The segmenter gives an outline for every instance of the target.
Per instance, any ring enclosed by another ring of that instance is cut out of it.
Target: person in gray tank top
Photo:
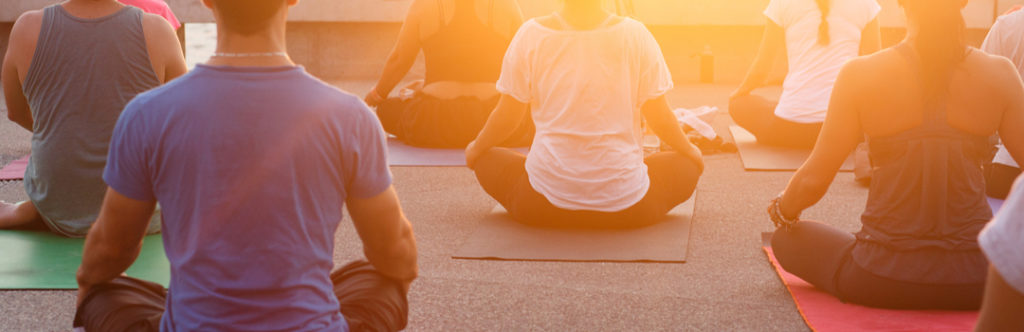
[[[178,40],[169,24],[160,17],[114,1],[72,0],[23,14],[14,25],[8,50],[3,65],[3,85],[10,119],[33,133],[31,158],[24,177],[24,183],[29,200],[15,204],[0,203],[0,228],[38,228],[42,225],[59,234],[72,237],[84,236],[97,217],[107,187],[101,176],[106,163],[107,151],[113,128],[124,106],[136,95],[182,74],[186,71]],[[160,230],[157,217],[149,228],[153,232]]]
[[[965,41],[965,26],[961,11],[967,1],[900,0],[909,20],[907,40],[892,48],[847,62],[836,83],[823,130],[810,158],[794,176],[782,195],[772,201],[769,211],[773,222],[780,227],[775,233],[771,244],[781,267],[845,302],[881,308],[975,310],[981,305],[988,263],[978,246],[978,233],[993,216],[985,198],[984,164],[989,163],[995,150],[989,137],[1000,133],[1009,152],[1016,160],[1024,160],[1024,88],[1015,66],[1003,57],[990,55],[969,47]],[[823,223],[799,220],[800,212],[822,199],[842,162],[866,135],[874,169],[860,231],[852,234]]]

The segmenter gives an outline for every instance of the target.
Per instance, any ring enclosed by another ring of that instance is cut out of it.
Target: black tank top
[[[489,1],[488,24],[482,23],[477,17],[474,5],[475,0],[456,0],[454,16],[450,24],[445,24],[445,14],[442,0],[437,0],[440,16],[441,28],[434,34],[422,41],[426,67],[425,84],[441,81],[475,82],[495,83],[500,75],[503,57],[510,41],[498,34],[490,24],[493,24],[493,0]]]
[[[940,96],[926,106],[922,125],[891,136],[868,138],[871,159],[874,167],[867,205],[862,217],[863,229],[856,234],[860,243],[867,244],[854,251],[854,257],[861,266],[879,275],[900,280],[945,283],[977,282],[984,278],[985,259],[980,252],[977,240],[979,232],[993,216],[985,197],[985,181],[982,168],[992,157],[995,149],[989,137],[967,133],[950,126],[947,119],[948,102],[944,96]],[[909,45],[901,44],[896,49],[913,65],[919,61],[913,54]],[[925,271],[931,275],[916,275]]]

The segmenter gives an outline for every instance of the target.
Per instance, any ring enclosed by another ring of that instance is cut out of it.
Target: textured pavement
[[[683,330],[744,331],[795,331],[808,330],[760,248],[760,233],[773,230],[764,211],[769,199],[782,190],[793,172],[744,172],[737,153],[706,156],[706,171],[699,185],[688,263],[684,264],[517,262],[455,260],[450,257],[496,203],[479,188],[471,171],[463,168],[393,167],[397,192],[417,234],[421,275],[411,288],[409,331],[467,330],[628,331]],[[44,331],[69,329],[74,309],[75,291],[0,291],[0,331]],[[825,199],[804,213],[804,217],[829,223],[854,232],[859,226],[858,215],[863,208],[868,190],[854,183],[852,173],[840,173]],[[716,85],[680,86],[669,95],[674,107],[720,106],[721,110],[713,125],[728,138],[727,126],[731,123],[725,110],[726,99],[733,87]],[[0,163],[5,164],[29,152],[29,133],[4,119],[0,119]],[[350,223],[343,223],[337,232],[336,265],[361,257],[361,246]],[[26,199],[21,182],[0,183],[0,199],[11,201]],[[342,82],[335,84],[360,95],[369,89],[369,82]],[[768,90],[767,95],[777,95],[778,88]]]

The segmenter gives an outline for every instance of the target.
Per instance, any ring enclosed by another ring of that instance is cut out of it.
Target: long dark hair
[[[818,6],[819,10],[821,14],[821,21],[819,25],[818,36],[818,45],[826,46],[830,44],[830,30],[829,26],[828,17],[830,12],[831,0],[815,0]]]
[[[955,67],[965,59],[968,51],[965,35],[966,26],[961,11],[966,2],[965,0],[899,0],[908,17],[909,24],[914,24],[918,29],[918,35],[912,45],[917,51],[921,63],[920,74],[924,85],[926,97],[930,99],[943,95],[948,92],[949,81]]]

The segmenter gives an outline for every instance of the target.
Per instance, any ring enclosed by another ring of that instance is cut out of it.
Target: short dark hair
[[[283,7],[287,5],[285,0],[210,0],[213,5],[219,12],[221,21],[217,23],[232,31],[243,34],[251,34],[256,32],[267,25],[268,21]]]

